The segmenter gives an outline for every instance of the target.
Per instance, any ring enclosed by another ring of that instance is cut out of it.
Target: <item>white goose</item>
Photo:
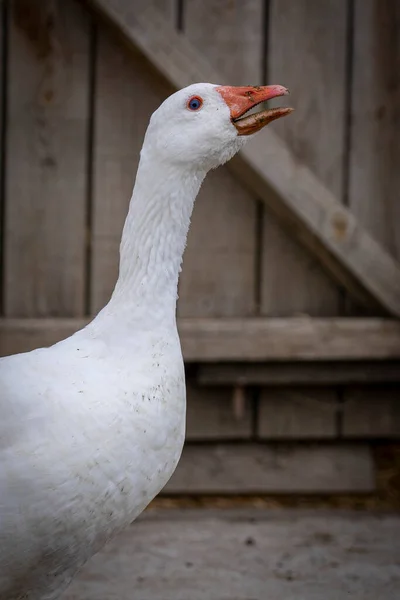
[[[51,600],[59,597],[80,567],[112,536],[134,520],[167,482],[177,465],[184,441],[185,423],[185,385],[183,364],[175,317],[178,278],[194,201],[207,172],[228,160],[241,148],[247,138],[272,120],[291,112],[286,108],[266,110],[254,115],[242,116],[250,109],[264,100],[286,94],[287,90],[281,86],[237,87],[195,84],[177,92],[167,99],[152,116],[144,141],[134,190],[121,241],[119,278],[109,303],[86,328],[54,346],[4,358],[0,362],[0,598],[4,600]]]

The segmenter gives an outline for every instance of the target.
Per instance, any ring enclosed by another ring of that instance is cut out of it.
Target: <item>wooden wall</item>
[[[1,16],[1,100],[2,316],[6,318],[79,317],[94,314],[107,302],[117,277],[118,246],[148,118],[169,91],[139,56],[134,56],[104,24],[96,20],[84,3],[73,0],[10,0],[3,5]],[[396,258],[400,260],[400,12],[397,0],[156,0],[157,7],[225,77],[224,83],[241,84],[283,83],[291,89],[295,115],[272,125],[297,156],[359,217],[364,225]],[[225,166],[209,175],[196,203],[179,289],[179,317],[269,317],[363,315],[365,311],[351,303],[310,254],[291,239],[257,197],[246,191]],[[369,389],[345,386],[251,387],[246,390],[244,407],[234,401],[233,386],[199,385],[194,367],[188,370],[188,440],[197,441],[335,440],[339,438],[399,437],[398,388],[379,386]],[[145,0],[131,0],[138,5]]]

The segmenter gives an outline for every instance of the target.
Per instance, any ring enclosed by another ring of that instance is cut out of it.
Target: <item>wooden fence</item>
[[[196,80],[200,73],[220,73],[219,83],[242,84],[282,83],[290,88],[294,115],[275,124],[239,160],[208,175],[196,204],[179,287],[178,316],[188,373],[188,448],[170,491],[297,491],[370,489],[373,482],[368,446],[350,441],[400,437],[400,323],[392,318],[400,316],[400,9],[397,0],[158,0],[152,3],[141,0],[11,0],[3,2],[1,16],[1,104],[2,306],[0,353],[7,354],[54,342],[75,330],[107,302],[117,278],[118,248],[148,117],[173,87]],[[267,442],[319,441],[319,446],[270,446]]]

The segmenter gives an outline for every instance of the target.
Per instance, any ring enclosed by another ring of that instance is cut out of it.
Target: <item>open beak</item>
[[[272,85],[270,86],[243,86],[239,87],[233,86],[220,86],[216,88],[223,98],[230,110],[231,120],[238,132],[238,135],[250,135],[257,132],[272,121],[276,119],[290,114],[293,110],[292,108],[273,108],[265,110],[246,116],[247,112],[259,104],[270,99],[290,94],[285,87],[278,85]]]

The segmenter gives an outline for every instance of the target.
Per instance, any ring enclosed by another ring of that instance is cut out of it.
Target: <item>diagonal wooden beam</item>
[[[400,317],[400,265],[372,237],[352,214],[338,202],[334,196],[307,167],[298,162],[288,148],[274,133],[272,127],[257,137],[236,157],[229,164],[245,185],[263,201],[279,218],[290,234],[307,247],[330,273],[349,293],[354,299],[387,314]],[[182,88],[198,80],[224,84],[224,78],[219,76],[182,34],[176,31],[150,3],[124,0],[85,0],[117,29],[134,48],[142,53],[173,88]]]

